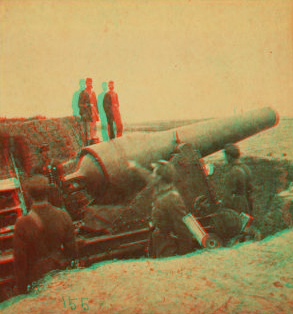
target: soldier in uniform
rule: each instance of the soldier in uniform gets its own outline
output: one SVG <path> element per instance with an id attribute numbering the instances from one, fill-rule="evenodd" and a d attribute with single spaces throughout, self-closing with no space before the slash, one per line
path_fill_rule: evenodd
<path id="1" fill-rule="evenodd" d="M 175 176 L 175 169 L 173 165 L 166 161 L 162 160 L 152 165 L 153 169 L 153 173 L 152 173 L 145 169 L 140 167 L 133 161 L 129 162 L 128 166 L 140 174 L 148 183 L 152 184 L 154 189 L 153 196 L 153 204 L 151 218 L 152 231 L 151 238 L 150 256 L 155 258 L 186 254 L 193 250 L 194 243 L 192 235 L 184 223 L 182 219 L 187 214 L 187 210 L 183 201 L 179 193 L 173 184 Z"/>
<path id="2" fill-rule="evenodd" d="M 288 173 L 286 169 L 280 168 L 276 174 L 277 180 L 276 193 L 271 202 L 270 203 L 270 207 L 263 217 L 260 224 L 260 228 L 262 233 L 263 238 L 267 236 L 272 235 L 287 228 L 293 228 L 293 183 L 290 183 L 289 187 L 286 189 L 288 182 L 287 177 Z"/>
<path id="3" fill-rule="evenodd" d="M 49 147 L 48 143 L 44 143 L 40 146 L 39 151 L 41 155 L 41 161 L 40 165 L 33 168 L 30 175 L 34 175 L 38 174 L 43 175 L 47 177 L 52 188 L 50 189 L 49 194 L 49 200 L 54 206 L 61 207 L 63 206 L 63 201 L 61 191 L 62 186 L 61 185 L 61 180 L 62 172 L 61 161 L 51 158 L 49 154 Z"/>
<path id="4" fill-rule="evenodd" d="M 78 104 L 79 98 L 80 93 L 85 89 L 85 79 L 80 79 L 79 83 L 80 87 L 73 95 L 72 101 L 72 105 L 73 115 L 75 122 L 79 122 L 80 116 L 79 112 L 79 108 Z"/>
<path id="5" fill-rule="evenodd" d="M 47 168 L 50 163 L 49 150 L 49 145 L 46 143 L 42 143 L 36 150 L 36 155 L 39 156 L 39 162 L 34 166 L 30 169 L 30 171 L 29 175 L 31 176 L 35 174 L 38 174 L 47 176 Z"/>
<path id="6" fill-rule="evenodd" d="M 101 92 L 98 96 L 97 100 L 99 116 L 100 116 L 101 125 L 101 129 L 103 141 L 108 141 L 109 139 L 108 129 L 107 122 L 107 118 L 103 105 L 104 97 L 107 92 L 107 82 L 103 82 L 102 85 L 103 92 Z"/>
<path id="7" fill-rule="evenodd" d="M 28 292 L 27 287 L 44 276 L 49 271 L 61 268 L 61 261 L 65 259 L 69 262 L 77 257 L 77 245 L 75 240 L 74 227 L 73 223 L 68 213 L 52 206 L 47 200 L 50 187 L 48 180 L 45 176 L 39 175 L 35 175 L 26 181 L 26 188 L 33 202 L 30 213 L 17 219 L 15 227 L 13 242 L 13 249 L 15 273 L 18 291 L 21 294 Z"/>
<path id="8" fill-rule="evenodd" d="M 79 137 L 83 136 L 82 135 L 81 124 L 80 118 L 81 119 L 79 111 L 79 96 L 81 92 L 85 89 L 85 79 L 80 79 L 79 84 L 80 88 L 73 94 L 72 103 L 72 108 L 74 120 L 74 128 L 79 141 L 83 139 Z"/>
<path id="9" fill-rule="evenodd" d="M 90 145 L 92 144 L 99 143 L 100 141 L 97 134 L 97 122 L 100 121 L 99 115 L 97 102 L 97 98 L 95 93 L 93 90 L 92 80 L 91 78 L 87 78 L 86 81 L 86 90 L 89 95 L 91 107 L 92 115 L 92 121 L 90 124 Z"/>
<path id="10" fill-rule="evenodd" d="M 90 92 L 92 88 L 92 79 L 87 78 L 86 81 L 87 88 L 82 91 L 79 95 L 78 104 L 79 109 L 79 113 L 81 117 L 81 121 L 83 122 L 83 137 L 84 145 L 90 145 L 91 139 L 91 124 L 93 124 L 92 109 L 91 101 Z"/>
<path id="11" fill-rule="evenodd" d="M 114 122 L 115 122 L 117 134 L 117 138 L 122 136 L 123 128 L 123 126 L 121 118 L 120 110 L 119 108 L 120 106 L 118 98 L 118 94 L 114 91 L 114 83 L 113 81 L 109 81 L 108 86 L 109 87 L 109 91 L 105 94 L 103 102 L 103 106 L 106 114 L 108 125 L 109 127 L 110 139 L 114 139 L 115 137 L 114 126 Z"/>
<path id="12" fill-rule="evenodd" d="M 252 193 L 254 189 L 252 182 L 252 174 L 250 168 L 239 160 L 240 156 L 240 150 L 236 145 L 232 144 L 227 144 L 224 149 L 224 155 L 228 165 L 228 168 L 224 179 L 224 190 L 222 202 L 223 206 L 227 208 L 233 209 L 240 213 L 243 212 L 252 215 L 253 207 L 253 202 Z"/>

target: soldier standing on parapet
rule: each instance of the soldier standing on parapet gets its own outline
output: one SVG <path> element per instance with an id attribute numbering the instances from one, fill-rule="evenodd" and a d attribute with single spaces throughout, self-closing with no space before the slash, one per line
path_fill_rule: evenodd
<path id="1" fill-rule="evenodd" d="M 114 121 L 116 125 L 117 137 L 117 138 L 121 136 L 122 136 L 123 127 L 119 108 L 119 103 L 118 96 L 116 92 L 114 92 L 114 83 L 115 82 L 111 81 L 108 83 L 109 91 L 105 94 L 104 98 L 103 105 L 107 118 L 107 120 L 109 127 L 110 135 L 110 139 L 111 139 L 115 138 L 114 127 Z"/>
<path id="2" fill-rule="evenodd" d="M 79 112 L 79 98 L 80 94 L 85 88 L 85 79 L 81 79 L 79 82 L 80 87 L 78 91 L 77 91 L 73 94 L 72 103 L 72 109 L 74 120 L 74 125 L 75 131 L 79 138 L 80 135 L 81 137 L 80 119 L 81 118 Z"/>
<path id="3" fill-rule="evenodd" d="M 100 141 L 97 135 L 97 122 L 100 120 L 99 115 L 97 103 L 97 98 L 95 93 L 93 90 L 92 80 L 91 78 L 87 78 L 86 81 L 86 91 L 88 92 L 90 100 L 92 115 L 92 121 L 90 124 L 90 144 L 93 144 L 101 142 Z"/>
<path id="4" fill-rule="evenodd" d="M 101 131 L 103 139 L 103 141 L 107 141 L 109 140 L 108 127 L 107 118 L 103 105 L 104 97 L 107 91 L 107 82 L 103 82 L 102 85 L 103 92 L 98 95 L 97 104 L 98 102 L 98 108 L 101 124 Z"/>
<path id="5" fill-rule="evenodd" d="M 135 162 L 131 161 L 128 162 L 128 166 L 135 171 L 148 182 L 154 185 L 152 216 L 152 232 L 151 239 L 150 256 L 155 258 L 186 254 L 192 252 L 194 245 L 192 233 L 189 231 L 182 219 L 188 213 L 183 200 L 173 183 L 175 178 L 175 168 L 173 164 L 163 160 L 161 160 L 156 163 L 152 164 L 153 169 L 153 173 L 152 173 L 145 169 L 138 166 Z"/>
<path id="6" fill-rule="evenodd" d="M 253 200 L 252 195 L 254 188 L 252 184 L 252 174 L 250 168 L 239 160 L 240 156 L 240 150 L 236 145 L 232 144 L 227 144 L 224 148 L 224 155 L 226 160 L 228 164 L 228 167 L 224 182 L 224 192 L 222 202 L 223 206 L 227 208 L 233 209 L 240 213 L 243 212 L 252 215 L 253 209 Z"/>
<path id="7" fill-rule="evenodd" d="M 30 213 L 17 219 L 15 227 L 13 242 L 13 249 L 15 274 L 18 291 L 21 294 L 27 293 L 27 286 L 40 279 L 47 273 L 53 270 L 61 268 L 61 261 L 65 258 L 69 264 L 72 259 L 77 259 L 77 245 L 75 239 L 74 226 L 70 216 L 67 212 L 52 206 L 48 201 L 48 194 L 50 187 L 48 180 L 45 176 L 37 175 L 30 178 L 26 183 L 26 188 L 33 202 Z"/>
<path id="8" fill-rule="evenodd" d="M 84 141 L 84 145 L 89 145 L 100 141 L 96 138 L 96 122 L 99 121 L 99 118 L 97 106 L 97 101 L 95 93 L 92 89 L 92 79 L 87 77 L 86 82 L 86 89 L 80 93 L 79 100 L 79 111 L 83 125 Z"/>
<path id="9" fill-rule="evenodd" d="M 79 96 L 81 92 L 85 89 L 85 79 L 80 79 L 79 83 L 80 87 L 78 91 L 77 91 L 73 94 L 72 103 L 72 108 L 73 116 L 77 122 L 80 118 L 79 109 Z"/>

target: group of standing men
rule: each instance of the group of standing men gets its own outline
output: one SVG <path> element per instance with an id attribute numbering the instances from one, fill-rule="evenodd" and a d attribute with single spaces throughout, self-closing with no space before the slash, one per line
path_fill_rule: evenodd
<path id="1" fill-rule="evenodd" d="M 100 140 L 97 134 L 97 122 L 101 121 L 101 130 L 103 141 L 107 141 L 116 137 L 122 136 L 123 126 L 120 113 L 118 96 L 114 89 L 114 82 L 112 81 L 102 83 L 103 92 L 97 96 L 93 90 L 93 82 L 91 78 L 87 78 L 86 80 L 82 79 L 79 81 L 80 89 L 74 93 L 72 101 L 73 116 L 75 117 L 76 126 L 80 127 L 80 129 L 83 139 L 84 145 L 89 145 L 99 143 Z"/>

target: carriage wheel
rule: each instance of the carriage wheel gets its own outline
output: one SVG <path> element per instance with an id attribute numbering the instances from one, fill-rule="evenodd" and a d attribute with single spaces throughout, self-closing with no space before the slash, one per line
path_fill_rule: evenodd
<path id="1" fill-rule="evenodd" d="M 214 249 L 219 248 L 223 246 L 223 242 L 218 235 L 214 234 L 209 234 L 209 236 L 204 240 L 203 245 L 206 248 L 210 249 Z"/>

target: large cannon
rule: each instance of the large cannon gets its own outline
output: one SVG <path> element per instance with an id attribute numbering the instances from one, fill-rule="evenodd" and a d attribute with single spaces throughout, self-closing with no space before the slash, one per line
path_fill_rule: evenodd
<path id="1" fill-rule="evenodd" d="M 215 194 L 204 171 L 202 158 L 222 149 L 226 143 L 235 143 L 276 125 L 278 121 L 278 117 L 275 111 L 270 108 L 264 108 L 223 119 L 217 119 L 182 127 L 172 130 L 155 133 L 126 135 L 117 139 L 83 148 L 78 154 L 78 161 L 76 169 L 73 173 L 65 175 L 62 179 L 62 187 L 63 203 L 74 220 L 79 251 L 80 263 L 86 266 L 98 261 L 116 258 L 141 256 L 146 253 L 149 242 L 149 221 L 151 210 L 151 198 L 152 190 L 140 177 L 136 177 L 127 167 L 127 160 L 134 160 L 148 169 L 151 163 L 161 159 L 167 159 L 174 163 L 177 170 L 177 176 L 175 184 L 182 195 L 187 207 L 191 211 L 195 199 L 203 195 L 207 197 L 211 203 L 215 203 Z M 7 296 L 12 295 L 11 288 L 14 284 L 12 247 L 13 225 L 0 228 L 0 266 L 1 270 L 0 279 L 0 291 Z M 212 226 L 207 225 L 206 230 L 211 233 Z M 209 224 L 209 220 L 201 220 L 202 224 Z"/>
<path id="2" fill-rule="evenodd" d="M 131 192 L 136 191 L 141 188 L 141 184 L 137 178 L 131 178 L 127 166 L 127 160 L 135 160 L 141 165 L 148 168 L 152 162 L 162 159 L 169 159 L 174 152 L 177 145 L 181 143 L 192 145 L 194 149 L 198 151 L 202 158 L 223 149 L 224 145 L 228 143 L 235 143 L 276 125 L 278 122 L 278 115 L 273 109 L 267 107 L 222 119 L 214 119 L 204 122 L 181 127 L 171 130 L 155 133 L 147 133 L 128 135 L 111 141 L 98 144 L 83 148 L 79 153 L 78 157 L 79 159 L 77 171 L 63 178 L 64 181 L 70 181 L 76 178 L 83 178 L 87 184 L 91 192 L 100 203 L 107 202 L 123 201 Z"/>

